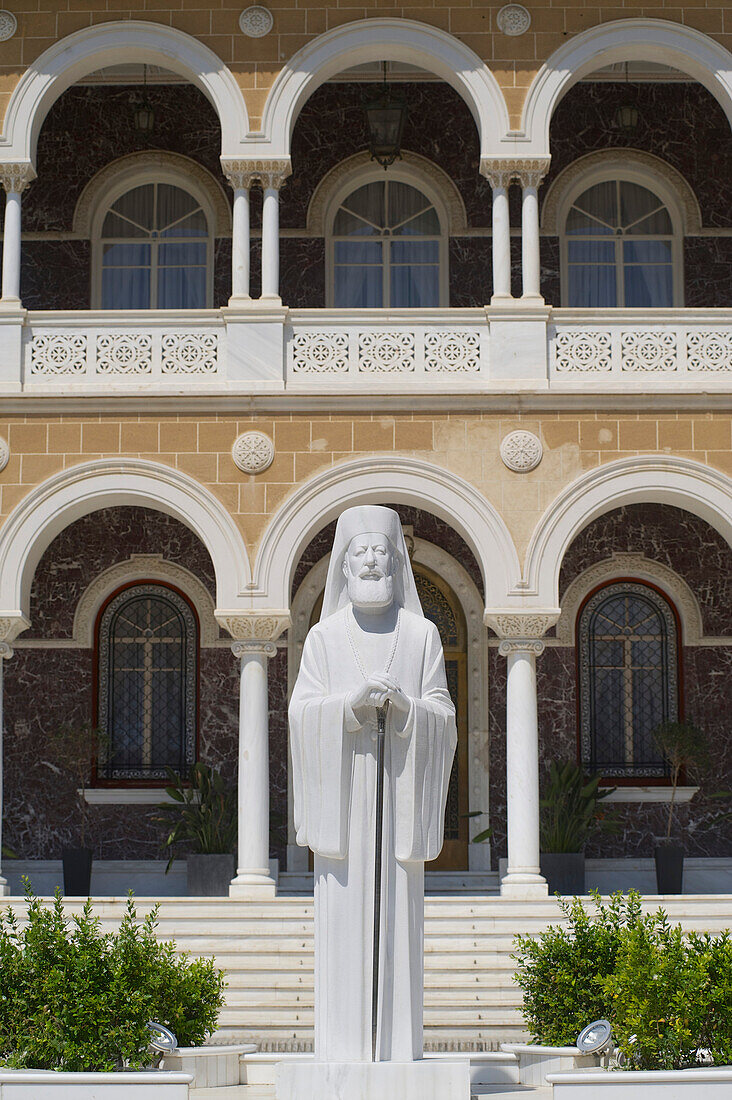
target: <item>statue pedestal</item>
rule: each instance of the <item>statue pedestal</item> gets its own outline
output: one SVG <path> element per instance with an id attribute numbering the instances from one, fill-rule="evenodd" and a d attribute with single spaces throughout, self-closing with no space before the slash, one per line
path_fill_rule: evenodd
<path id="1" fill-rule="evenodd" d="M 470 1068 L 469 1058 L 433 1061 L 360 1063 L 332 1063 L 308 1061 L 291 1061 L 279 1063 L 276 1067 L 275 1090 L 276 1100 L 470 1100 Z"/>

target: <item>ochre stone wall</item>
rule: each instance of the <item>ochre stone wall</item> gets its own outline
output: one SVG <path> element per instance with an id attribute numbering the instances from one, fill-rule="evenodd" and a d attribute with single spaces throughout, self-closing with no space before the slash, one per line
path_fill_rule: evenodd
<path id="1" fill-rule="evenodd" d="M 242 531 L 252 558 L 267 523 L 296 485 L 341 461 L 377 453 L 411 454 L 454 473 L 475 486 L 501 514 L 513 536 L 520 556 L 543 512 L 561 490 L 585 470 L 631 454 L 670 453 L 690 458 L 732 475 L 732 413 L 551 413 L 539 415 L 425 413 L 421 414 L 229 416 L 0 417 L 0 434 L 10 443 L 11 459 L 0 475 L 0 518 L 6 517 L 31 488 L 60 470 L 98 457 L 137 456 L 180 469 L 210 489 L 225 505 Z M 499 445 L 504 435 L 520 426 L 540 434 L 545 456 L 537 469 L 527 474 L 512 473 L 500 462 Z M 231 447 L 239 432 L 259 429 L 273 437 L 276 453 L 273 463 L 264 473 L 255 476 L 242 474 L 231 459 Z"/>
<path id="2" fill-rule="evenodd" d="M 13 0 L 12 9 L 20 21 L 17 36 L 2 45 L 0 72 L 0 111 L 3 115 L 10 95 L 24 69 L 55 41 L 83 28 L 113 20 L 145 20 L 174 27 L 197 38 L 216 53 L 231 70 L 243 92 L 253 130 L 259 128 L 268 91 L 287 58 L 323 32 L 362 18 L 402 18 L 416 20 L 447 31 L 475 51 L 492 71 L 505 97 L 514 127 L 518 125 L 526 91 L 544 60 L 574 34 L 610 20 L 638 17 L 665 18 L 704 32 L 732 50 L 732 28 L 725 21 L 726 0 L 687 0 L 678 3 L 650 2 L 639 5 L 595 6 L 568 2 L 531 4 L 531 30 L 517 38 L 499 33 L 495 20 L 503 0 L 488 5 L 471 2 L 429 6 L 422 0 L 413 6 L 343 0 L 326 6 L 324 0 L 273 0 L 268 5 L 274 14 L 273 32 L 258 40 L 243 36 L 238 25 L 242 4 L 200 0 L 84 0 L 45 0 L 42 9 L 39 0 Z"/>

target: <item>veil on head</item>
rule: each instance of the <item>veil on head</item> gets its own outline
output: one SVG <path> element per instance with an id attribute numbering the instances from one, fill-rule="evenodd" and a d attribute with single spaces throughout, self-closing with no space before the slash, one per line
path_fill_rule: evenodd
<path id="1" fill-rule="evenodd" d="M 342 567 L 346 551 L 352 539 L 358 535 L 373 532 L 385 535 L 394 551 L 394 564 L 393 573 L 395 602 L 414 614 L 423 615 L 399 516 L 393 509 L 375 505 L 349 507 L 338 519 L 329 565 L 320 620 L 322 622 L 348 604 L 347 580 Z"/>

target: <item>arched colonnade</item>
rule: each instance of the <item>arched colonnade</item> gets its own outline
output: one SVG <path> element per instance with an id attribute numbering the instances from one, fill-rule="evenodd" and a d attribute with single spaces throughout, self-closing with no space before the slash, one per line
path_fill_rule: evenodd
<path id="1" fill-rule="evenodd" d="M 478 55 L 449 33 L 416 21 L 388 18 L 353 21 L 314 38 L 287 61 L 273 83 L 265 103 L 261 130 L 252 130 L 244 96 L 230 69 L 203 42 L 172 27 L 139 21 L 109 22 L 82 29 L 53 44 L 24 71 L 10 98 L 0 136 L 0 180 L 6 192 L 2 295 L 7 305 L 20 300 L 21 193 L 35 176 L 36 141 L 45 117 L 58 96 L 73 83 L 104 66 L 133 62 L 158 65 L 188 79 L 206 95 L 217 113 L 221 128 L 221 164 L 233 190 L 232 305 L 250 299 L 249 193 L 255 183 L 264 191 L 262 238 L 262 299 L 279 305 L 279 191 L 291 171 L 290 151 L 293 128 L 302 105 L 322 82 L 350 67 L 383 60 L 408 63 L 440 77 L 459 93 L 473 114 L 479 138 L 481 171 L 490 181 L 493 195 L 493 296 L 498 302 L 511 297 L 508 187 L 514 179 L 522 185 L 522 297 L 540 300 L 538 187 L 550 164 L 549 125 L 557 104 L 573 84 L 589 73 L 615 61 L 641 59 L 670 65 L 692 76 L 714 95 L 732 124 L 732 55 L 711 37 L 670 20 L 621 19 L 583 31 L 558 48 L 539 69 L 528 91 L 519 128 L 512 128 L 506 101 L 494 75 Z"/>
<path id="2" fill-rule="evenodd" d="M 556 496 L 535 527 L 522 565 L 509 530 L 497 510 L 467 481 L 433 464 L 404 456 L 377 456 L 336 464 L 299 485 L 271 518 L 251 564 L 239 528 L 219 500 L 191 477 L 160 464 L 141 460 L 98 460 L 72 467 L 40 484 L 17 505 L 0 530 L 0 730 L 2 726 L 2 664 L 12 656 L 12 643 L 28 626 L 30 588 L 38 561 L 53 539 L 72 522 L 103 507 L 132 504 L 157 510 L 180 520 L 201 539 L 213 562 L 216 580 L 216 620 L 231 636 L 233 653 L 240 663 L 239 812 L 238 870 L 231 892 L 249 897 L 273 892 L 269 869 L 269 795 L 267 661 L 276 651 L 276 641 L 291 625 L 291 583 L 299 558 L 311 539 L 348 506 L 386 501 L 420 508 L 452 526 L 472 551 L 482 574 L 485 599 L 482 622 L 500 638 L 499 649 L 508 662 L 506 729 L 507 733 L 508 871 L 502 882 L 502 893 L 523 896 L 546 892 L 539 870 L 539 787 L 536 661 L 544 649 L 543 636 L 559 619 L 559 573 L 564 554 L 578 533 L 599 515 L 627 504 L 660 503 L 681 508 L 705 520 L 732 545 L 732 479 L 691 459 L 652 454 L 611 462 L 582 475 Z"/>

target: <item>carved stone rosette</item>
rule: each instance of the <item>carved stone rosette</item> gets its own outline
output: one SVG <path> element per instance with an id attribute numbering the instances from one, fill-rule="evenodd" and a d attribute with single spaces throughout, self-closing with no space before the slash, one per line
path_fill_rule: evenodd
<path id="1" fill-rule="evenodd" d="M 236 160 L 221 158 L 222 170 L 233 190 L 250 189 L 255 182 L 259 182 L 262 188 L 274 188 L 278 190 L 283 186 L 287 178 L 291 175 L 292 167 L 289 159 L 267 160 Z"/>
<path id="2" fill-rule="evenodd" d="M 550 164 L 550 157 L 528 158 L 509 158 L 485 157 L 481 159 L 480 172 L 489 182 L 492 188 L 507 187 L 514 181 L 519 182 L 522 187 L 537 187 L 548 171 Z"/>
<path id="3" fill-rule="evenodd" d="M 248 653 L 260 652 L 271 658 L 277 653 L 276 641 L 291 624 L 289 611 L 280 610 L 272 611 L 266 610 L 259 612 L 216 611 L 215 615 L 217 622 L 233 637 L 232 651 L 236 657 L 240 658 Z"/>
<path id="4" fill-rule="evenodd" d="M 15 163 L 0 163 L 0 183 L 6 193 L 13 193 L 20 194 L 37 176 L 30 162 L 17 162 Z"/>

